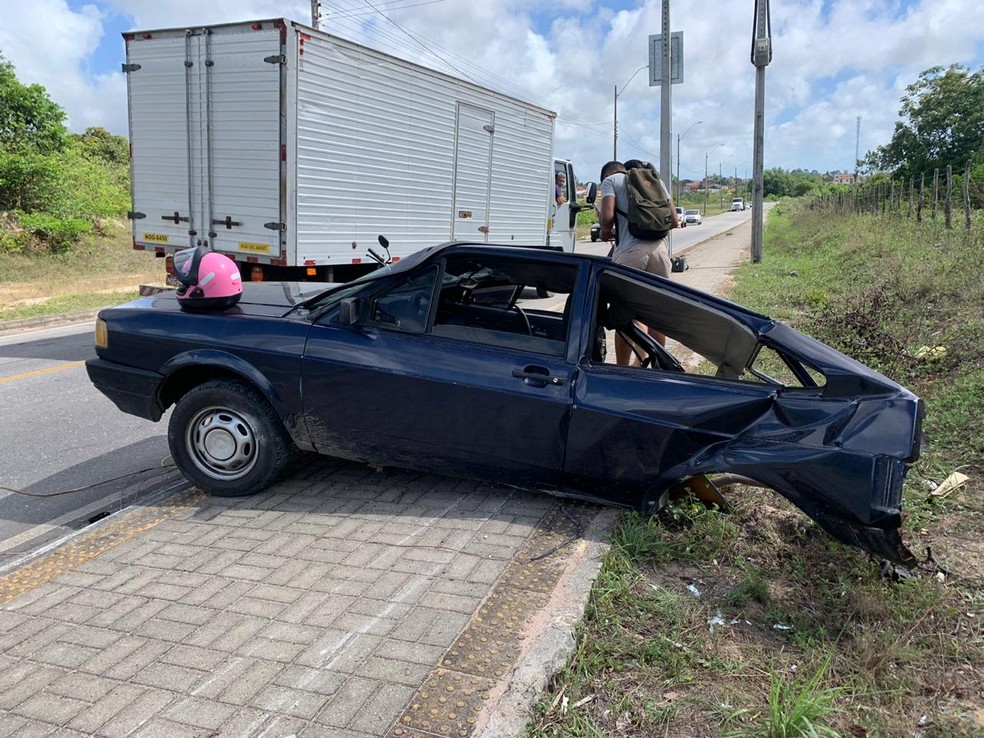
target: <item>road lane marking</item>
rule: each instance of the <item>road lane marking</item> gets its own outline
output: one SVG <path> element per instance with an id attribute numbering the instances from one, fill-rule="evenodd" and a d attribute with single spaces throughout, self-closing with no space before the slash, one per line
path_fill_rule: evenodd
<path id="1" fill-rule="evenodd" d="M 0 378 L 0 384 L 17 380 L 59 371 L 76 367 L 85 364 L 84 360 L 64 364 L 6 377 Z"/>

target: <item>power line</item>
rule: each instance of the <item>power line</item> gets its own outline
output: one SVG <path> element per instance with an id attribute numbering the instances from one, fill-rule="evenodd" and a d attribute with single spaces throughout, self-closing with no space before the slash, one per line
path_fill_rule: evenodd
<path id="1" fill-rule="evenodd" d="M 497 89 L 505 94 L 526 100 L 537 101 L 543 107 L 552 109 L 556 107 L 563 116 L 562 123 L 566 126 L 597 128 L 599 132 L 607 128 L 609 122 L 586 119 L 576 111 L 562 106 L 554 106 L 531 91 L 517 85 L 505 78 L 497 75 L 429 39 L 402 26 L 390 18 L 375 5 L 368 0 L 362 0 L 374 11 L 370 13 L 363 11 L 365 15 L 377 15 L 388 21 L 414 42 L 421 49 L 466 79 L 474 83 Z M 367 35 L 363 24 L 358 22 L 354 14 L 358 11 L 354 8 L 335 12 L 335 19 L 340 20 L 339 26 L 347 29 L 356 36 Z M 376 25 L 369 34 L 390 42 L 398 48 L 405 45 L 402 38 Z M 467 74 L 464 69 L 473 69 L 472 74 Z M 412 7 L 410 4 L 399 8 Z"/>

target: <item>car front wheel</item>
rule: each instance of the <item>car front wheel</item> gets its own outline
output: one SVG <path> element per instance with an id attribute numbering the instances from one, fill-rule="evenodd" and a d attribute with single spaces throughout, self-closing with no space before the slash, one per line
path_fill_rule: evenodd
<path id="1" fill-rule="evenodd" d="M 256 493 L 270 485 L 283 470 L 290 456 L 292 443 L 276 412 L 254 387 L 235 380 L 221 379 L 207 382 L 189 391 L 174 408 L 168 427 L 168 441 L 171 453 L 178 467 L 187 479 L 205 492 L 221 496 L 244 496 Z"/>

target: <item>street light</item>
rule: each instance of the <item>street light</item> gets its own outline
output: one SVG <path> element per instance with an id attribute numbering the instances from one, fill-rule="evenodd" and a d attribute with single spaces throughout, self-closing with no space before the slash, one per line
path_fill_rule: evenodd
<path id="1" fill-rule="evenodd" d="M 721 146 L 720 144 L 714 147 L 705 154 L 705 173 L 703 185 L 704 193 L 704 216 L 707 216 L 708 188 L 708 161 L 710 153 L 711 153 Z"/>
<path id="2" fill-rule="evenodd" d="M 614 89 L 614 107 L 613 160 L 617 160 L 617 100 L 619 96 L 638 73 L 644 69 L 648 69 L 650 65 L 646 64 L 635 70 L 629 78 L 622 86 L 621 92 L 616 85 Z"/>
<path id="3" fill-rule="evenodd" d="M 702 123 L 702 121 L 698 121 L 693 123 L 685 130 L 683 134 L 678 134 L 677 139 L 677 191 L 676 204 L 679 204 L 681 196 L 680 164 L 680 143 L 682 139 L 693 127 Z"/>

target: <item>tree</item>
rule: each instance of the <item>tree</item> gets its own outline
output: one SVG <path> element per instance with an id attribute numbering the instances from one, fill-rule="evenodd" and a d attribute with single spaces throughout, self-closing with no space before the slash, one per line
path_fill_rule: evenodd
<path id="1" fill-rule="evenodd" d="M 55 103 L 50 100 L 44 87 L 37 84 L 26 86 L 17 80 L 13 65 L 0 54 L 0 148 L 12 153 L 25 153 L 34 152 L 44 154 L 59 151 L 64 147 L 67 135 L 64 111 Z"/>
<path id="2" fill-rule="evenodd" d="M 69 134 L 71 139 L 79 144 L 82 150 L 99 159 L 112 164 L 129 164 L 129 142 L 126 137 L 114 135 L 101 127 L 88 127 L 83 134 Z"/>
<path id="3" fill-rule="evenodd" d="M 972 73 L 960 64 L 954 64 L 947 68 L 936 66 L 921 73 L 917 81 L 906 88 L 899 112 L 901 120 L 897 122 L 891 142 L 879 148 L 864 161 L 905 179 L 925 173 L 930 175 L 934 169 L 944 170 L 948 164 L 956 171 L 961 171 L 968 160 L 984 158 L 984 68 Z"/>

